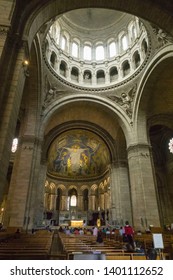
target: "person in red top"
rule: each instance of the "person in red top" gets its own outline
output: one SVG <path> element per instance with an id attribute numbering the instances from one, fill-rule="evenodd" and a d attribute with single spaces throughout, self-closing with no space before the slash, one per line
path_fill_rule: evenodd
<path id="1" fill-rule="evenodd" d="M 133 239 L 134 234 L 134 230 L 132 226 L 130 226 L 128 221 L 126 221 L 124 228 L 124 234 L 127 239 L 127 241 L 133 248 L 133 250 L 135 246 L 134 245 L 134 237 Z"/>

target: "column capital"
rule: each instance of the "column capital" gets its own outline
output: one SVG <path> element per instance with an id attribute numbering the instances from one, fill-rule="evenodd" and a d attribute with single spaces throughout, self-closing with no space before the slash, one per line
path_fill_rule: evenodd
<path id="1" fill-rule="evenodd" d="M 123 167 L 127 167 L 127 163 L 128 165 L 127 160 L 123 159 L 125 160 L 121 159 L 123 160 L 119 159 L 117 160 L 115 160 L 111 162 L 110 169 L 115 168 Z"/>
<path id="2" fill-rule="evenodd" d="M 128 153 L 132 151 L 137 152 L 141 150 L 151 150 L 152 146 L 150 144 L 144 143 L 136 143 L 132 144 L 127 147 L 127 151 Z"/>
<path id="3" fill-rule="evenodd" d="M 41 145 L 43 140 L 40 138 L 33 135 L 23 135 L 19 137 L 19 140 L 21 144 L 27 143 Z"/>
<path id="4" fill-rule="evenodd" d="M 7 35 L 10 29 L 10 26 L 6 25 L 0 25 L 0 37 L 4 36 L 8 36 Z"/>

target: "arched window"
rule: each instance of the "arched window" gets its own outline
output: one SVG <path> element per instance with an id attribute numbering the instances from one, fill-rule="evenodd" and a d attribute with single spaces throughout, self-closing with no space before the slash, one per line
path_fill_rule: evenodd
<path id="1" fill-rule="evenodd" d="M 123 74 L 124 77 L 128 75 L 130 72 L 130 65 L 128 61 L 126 60 L 123 64 L 122 66 Z"/>
<path id="2" fill-rule="evenodd" d="M 57 60 L 57 56 L 54 51 L 52 51 L 50 59 L 51 66 L 54 68 L 55 68 L 55 65 Z"/>
<path id="3" fill-rule="evenodd" d="M 91 47 L 87 45 L 85 46 L 84 47 L 84 59 L 87 60 L 91 60 Z"/>
<path id="4" fill-rule="evenodd" d="M 135 40 L 137 36 L 137 31 L 135 26 L 133 24 L 132 31 L 132 39 Z"/>
<path id="5" fill-rule="evenodd" d="M 67 40 L 65 36 L 63 36 L 61 42 L 61 46 L 62 50 L 66 50 L 67 42 Z"/>
<path id="6" fill-rule="evenodd" d="M 67 63 L 63 61 L 61 61 L 60 66 L 60 74 L 65 77 L 66 77 L 66 76 L 67 72 L 66 74 L 67 70 Z"/>
<path id="7" fill-rule="evenodd" d="M 83 77 L 84 83 L 88 83 L 87 84 L 91 83 L 92 80 L 92 76 L 91 71 L 87 70 L 85 70 L 84 73 Z"/>
<path id="8" fill-rule="evenodd" d="M 67 210 L 69 210 L 70 202 L 70 196 L 68 196 L 67 201 Z"/>
<path id="9" fill-rule="evenodd" d="M 125 34 L 121 39 L 122 47 L 123 52 L 124 51 L 128 48 L 128 44 L 127 37 Z"/>
<path id="10" fill-rule="evenodd" d="M 79 52 L 78 54 L 79 50 L 79 47 L 77 43 L 73 42 L 72 45 L 72 56 L 76 57 L 77 59 L 79 54 Z"/>
<path id="11" fill-rule="evenodd" d="M 113 82 L 117 80 L 118 78 L 118 72 L 117 67 L 112 67 L 110 70 L 110 82 Z"/>
<path id="12" fill-rule="evenodd" d="M 147 43 L 145 39 L 142 41 L 142 49 L 143 53 L 145 53 L 146 55 L 148 48 Z"/>
<path id="13" fill-rule="evenodd" d="M 79 76 L 79 71 L 76 67 L 72 67 L 71 74 L 71 79 L 74 81 L 78 82 Z"/>
<path id="14" fill-rule="evenodd" d="M 103 70 L 99 70 L 96 75 L 97 79 L 97 84 L 104 84 L 105 82 L 105 74 Z"/>
<path id="15" fill-rule="evenodd" d="M 139 53 L 137 50 L 133 55 L 133 61 L 135 70 L 140 64 L 140 59 L 141 61 Z"/>
<path id="16" fill-rule="evenodd" d="M 70 199 L 70 206 L 76 206 L 77 204 L 77 199 L 76 195 L 72 195 Z"/>
<path id="17" fill-rule="evenodd" d="M 96 60 L 103 60 L 105 58 L 104 55 L 104 47 L 101 45 L 100 45 L 96 47 Z"/>
<path id="18" fill-rule="evenodd" d="M 72 188 L 73 189 L 69 190 L 68 195 L 69 199 L 68 200 L 68 206 L 69 204 L 68 208 L 70 209 L 70 207 L 76 207 L 77 205 L 77 193 L 76 189 Z"/>
<path id="19" fill-rule="evenodd" d="M 110 58 L 116 55 L 116 46 L 115 42 L 111 42 L 109 45 L 109 54 Z"/>
<path id="20" fill-rule="evenodd" d="M 14 138 L 12 144 L 11 152 L 14 153 L 16 152 L 18 144 L 18 138 Z"/>

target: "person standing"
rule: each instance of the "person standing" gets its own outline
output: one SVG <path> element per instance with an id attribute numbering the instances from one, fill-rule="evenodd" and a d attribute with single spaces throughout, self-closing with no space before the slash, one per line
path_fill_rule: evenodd
<path id="1" fill-rule="evenodd" d="M 98 232 L 98 228 L 95 226 L 93 229 L 93 235 L 96 236 L 97 236 Z"/>
<path id="2" fill-rule="evenodd" d="M 132 246 L 133 250 L 135 246 L 134 245 L 134 230 L 132 226 L 130 226 L 128 221 L 126 221 L 124 228 L 124 234 L 127 240 L 127 242 Z"/>

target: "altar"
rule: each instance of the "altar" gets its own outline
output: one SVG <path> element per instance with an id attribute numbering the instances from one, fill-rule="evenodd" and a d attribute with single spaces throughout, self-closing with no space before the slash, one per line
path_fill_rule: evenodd
<path id="1" fill-rule="evenodd" d="M 83 220 L 71 220 L 70 224 L 72 228 L 73 227 L 78 227 L 76 228 L 80 227 L 83 227 Z"/>

